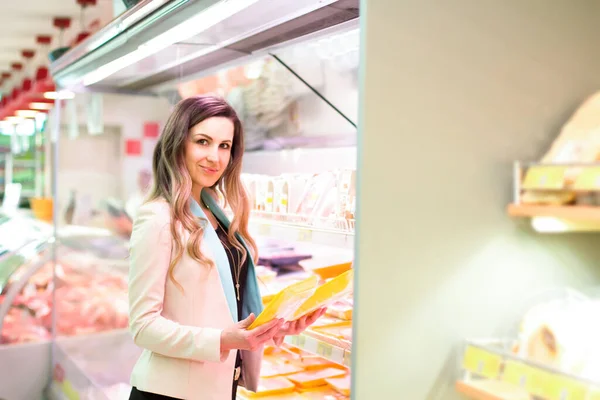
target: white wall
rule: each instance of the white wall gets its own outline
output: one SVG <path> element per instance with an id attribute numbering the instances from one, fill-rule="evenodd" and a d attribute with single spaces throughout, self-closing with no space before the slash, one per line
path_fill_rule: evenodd
<path id="1" fill-rule="evenodd" d="M 122 180 L 119 184 L 120 190 L 119 196 L 126 200 L 130 194 L 137 190 L 137 181 L 138 171 L 144 168 L 151 170 L 151 158 L 156 139 L 143 139 L 143 127 L 145 122 L 159 122 L 162 126 L 168 117 L 171 107 L 166 98 L 156 97 L 109 94 L 103 94 L 102 118 L 104 126 L 121 132 L 119 153 L 114 154 L 114 162 L 120 164 L 121 176 Z M 139 139 L 143 141 L 143 151 L 141 156 L 126 156 L 125 151 L 125 139 Z M 77 109 L 78 123 L 82 125 L 86 123 L 85 95 L 77 95 Z M 64 108 L 61 115 L 62 124 L 67 130 L 70 123 L 70 115 L 67 108 Z M 59 182 L 59 192 L 68 187 L 70 182 Z M 70 157 L 61 151 L 61 158 Z"/>
<path id="2" fill-rule="evenodd" d="M 459 399 L 453 387 L 458 367 L 455 351 L 463 338 L 502 335 L 534 292 L 567 285 L 581 289 L 600 283 L 600 248 L 597 235 L 548 236 L 533 233 L 526 224 L 512 221 L 504 211 L 511 198 L 511 162 L 516 159 L 534 160 L 544 152 L 564 122 L 585 97 L 600 88 L 600 3 L 592 0 L 569 1 L 473 0 L 434 1 L 409 0 L 401 1 L 363 1 L 364 74 L 359 155 L 358 274 L 355 327 L 354 399 Z"/>

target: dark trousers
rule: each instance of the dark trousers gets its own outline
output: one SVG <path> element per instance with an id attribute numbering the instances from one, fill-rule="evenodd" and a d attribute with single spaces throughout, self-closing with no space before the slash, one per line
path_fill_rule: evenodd
<path id="1" fill-rule="evenodd" d="M 129 400 L 181 400 L 175 398 L 153 393 L 145 392 L 137 390 L 134 386 L 130 394 Z M 233 385 L 232 400 L 236 400 L 236 397 L 238 382 L 234 381 Z"/>
<path id="2" fill-rule="evenodd" d="M 133 387 L 131 392 L 130 395 L 129 400 L 182 400 L 171 397 L 163 395 L 140 391 L 135 387 Z"/>

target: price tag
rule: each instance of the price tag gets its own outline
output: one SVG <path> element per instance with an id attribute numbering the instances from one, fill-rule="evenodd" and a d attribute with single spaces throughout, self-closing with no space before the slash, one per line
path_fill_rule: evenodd
<path id="1" fill-rule="evenodd" d="M 297 347 L 302 348 L 305 346 L 306 340 L 304 336 L 297 335 L 299 336 L 292 336 L 291 340 L 292 344 L 293 345 Z"/>
<path id="2" fill-rule="evenodd" d="M 351 367 L 351 352 L 348 351 L 344 351 L 343 360 L 343 364 L 346 366 Z M 598 399 L 600 400 L 600 398 Z"/>
<path id="3" fill-rule="evenodd" d="M 550 400 L 554 400 L 555 398 L 551 396 L 553 389 L 553 381 L 556 377 L 556 375 L 534 367 L 529 367 L 529 377 L 528 382 L 526 388 L 531 394 Z M 559 396 L 556 400 L 562 400 Z"/>
<path id="4" fill-rule="evenodd" d="M 589 387 L 584 383 L 571 378 L 555 375 L 548 384 L 547 391 L 547 398 L 550 400 L 586 400 Z"/>
<path id="5" fill-rule="evenodd" d="M 563 189 L 565 185 L 565 178 L 567 167 L 561 166 L 535 166 L 537 167 L 532 167 L 527 170 L 522 186 L 525 189 Z"/>
<path id="6" fill-rule="evenodd" d="M 502 358 L 501 356 L 486 350 L 481 349 L 473 346 L 468 346 L 465 351 L 463 363 L 463 367 L 467 370 L 471 372 L 486 378 L 494 379 L 499 376 L 500 369 L 502 362 Z"/>
<path id="7" fill-rule="evenodd" d="M 298 232 L 298 241 L 311 242 L 312 240 L 312 230 L 306 229 L 300 229 Z"/>
<path id="8" fill-rule="evenodd" d="M 330 345 L 325 343 L 319 342 L 317 346 L 317 350 L 316 353 L 326 358 L 331 358 L 333 351 L 333 347 Z"/>
<path id="9" fill-rule="evenodd" d="M 505 365 L 504 370 L 502 377 L 502 380 L 506 382 L 514 385 L 520 387 L 525 388 L 527 384 L 528 378 L 530 374 L 530 368 L 524 364 L 516 361 L 508 360 Z"/>
<path id="10" fill-rule="evenodd" d="M 574 190 L 600 190 L 600 167 L 587 167 L 582 169 L 580 174 L 577 177 L 573 185 Z"/>

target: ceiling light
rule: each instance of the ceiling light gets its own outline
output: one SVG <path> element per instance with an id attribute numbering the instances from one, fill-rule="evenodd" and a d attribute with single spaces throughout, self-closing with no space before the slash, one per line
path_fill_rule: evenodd
<path id="1" fill-rule="evenodd" d="M 178 42 L 183 41 L 208 29 L 239 12 L 247 8 L 259 0 L 229 0 L 217 3 L 202 11 L 180 24 L 140 45 L 137 49 L 126 55 L 106 64 L 87 74 L 83 78 L 83 85 L 88 86 L 94 84 L 135 63 L 160 51 Z"/>
<path id="2" fill-rule="evenodd" d="M 32 110 L 17 110 L 15 113 L 17 117 L 28 118 L 35 118 L 35 117 L 38 113 L 38 111 Z"/>
<path id="3" fill-rule="evenodd" d="M 44 96 L 45 98 L 54 100 L 59 99 L 72 99 L 76 96 L 73 92 L 65 90 L 60 91 L 46 92 L 45 91 Z"/>
<path id="4" fill-rule="evenodd" d="M 53 103 L 36 102 L 32 102 L 27 106 L 31 109 L 36 110 L 50 110 L 54 107 Z"/>
<path id="5" fill-rule="evenodd" d="M 9 116 L 4 119 L 4 120 L 11 123 L 15 124 L 20 122 L 24 120 L 23 119 L 22 117 L 14 116 Z"/>

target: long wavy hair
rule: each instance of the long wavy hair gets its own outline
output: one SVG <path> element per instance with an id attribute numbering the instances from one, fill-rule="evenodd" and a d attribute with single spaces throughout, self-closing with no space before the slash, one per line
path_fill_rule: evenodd
<path id="1" fill-rule="evenodd" d="M 222 98 L 211 96 L 196 96 L 179 101 L 168 119 L 153 153 L 153 168 L 154 184 L 147 200 L 164 199 L 170 204 L 171 222 L 170 228 L 173 238 L 175 254 L 171 260 L 168 273 L 171 280 L 181 289 L 181 285 L 175 280 L 173 271 L 176 265 L 181 259 L 184 251 L 183 234 L 182 229 L 189 233 L 186 250 L 192 258 L 202 264 L 212 267 L 214 263 L 200 251 L 204 228 L 209 222 L 198 218 L 191 213 L 189 204 L 192 193 L 192 181 L 184 160 L 186 142 L 189 138 L 191 128 L 202 121 L 214 117 L 223 117 L 228 119 L 234 124 L 234 134 L 232 142 L 230 161 L 223 174 L 214 186 L 210 188 L 212 197 L 217 197 L 219 192 L 225 200 L 224 206 L 229 206 L 234 214 L 228 232 L 229 243 L 241 251 L 243 264 L 248 256 L 246 249 L 235 235 L 239 234 L 248 246 L 255 263 L 257 258 L 257 245 L 248 233 L 248 222 L 250 211 L 248 197 L 241 180 L 242 161 L 244 149 L 243 127 L 234 109 Z M 195 200 L 201 203 L 201 198 Z"/>

